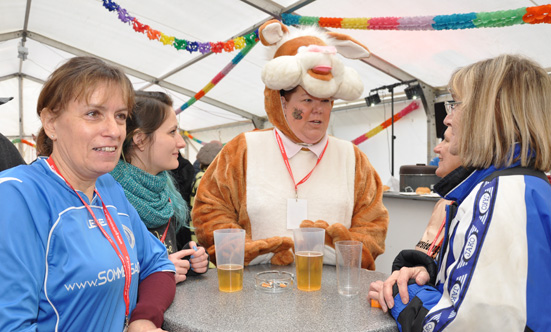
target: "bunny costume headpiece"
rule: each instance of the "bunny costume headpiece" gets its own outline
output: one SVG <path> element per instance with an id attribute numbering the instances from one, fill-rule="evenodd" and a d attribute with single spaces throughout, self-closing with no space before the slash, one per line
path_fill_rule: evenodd
<path id="1" fill-rule="evenodd" d="M 290 32 L 288 28 L 277 20 L 272 20 L 263 24 L 259 29 L 259 35 L 262 45 L 276 47 L 274 58 L 264 66 L 261 76 L 265 86 L 265 108 L 270 122 L 288 137 L 298 143 L 302 143 L 291 130 L 285 119 L 280 98 L 280 90 L 290 90 L 300 85 L 311 95 L 318 98 L 328 98 L 348 100 L 355 100 L 361 97 L 364 87 L 359 74 L 351 68 L 345 66 L 337 54 L 338 53 L 348 58 L 357 59 L 370 56 L 369 50 L 365 46 L 348 36 L 343 34 L 323 31 L 313 27 Z"/>

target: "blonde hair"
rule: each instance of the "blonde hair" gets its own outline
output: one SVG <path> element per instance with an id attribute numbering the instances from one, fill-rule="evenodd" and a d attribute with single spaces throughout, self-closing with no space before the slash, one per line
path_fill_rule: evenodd
<path id="1" fill-rule="evenodd" d="M 520 159 L 520 165 L 543 171 L 551 170 L 551 79 L 544 69 L 533 61 L 514 55 L 502 55 L 495 58 L 481 61 L 460 69 L 452 75 L 449 84 L 453 96 L 461 103 L 461 122 L 458 126 L 462 134 L 459 141 L 459 154 L 465 167 L 486 168 L 492 165 L 498 168 L 509 166 Z M 520 146 L 520 155 L 514 156 L 515 143 Z"/>

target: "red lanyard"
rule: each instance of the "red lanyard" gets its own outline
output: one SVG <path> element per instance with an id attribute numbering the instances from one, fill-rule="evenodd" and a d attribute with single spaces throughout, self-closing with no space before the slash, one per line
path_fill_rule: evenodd
<path id="1" fill-rule="evenodd" d="M 125 272 L 124 299 L 126 307 L 125 315 L 128 320 L 130 306 L 129 293 L 131 281 L 131 265 L 130 258 L 123 239 L 112 217 L 102 199 L 98 191 L 95 188 L 94 191 L 98 196 L 102 203 L 102 207 L 109 227 L 118 245 L 118 248 L 113 240 L 98 221 L 90 207 L 83 199 L 80 195 L 74 188 L 63 176 L 59 171 L 52 158 L 50 156 L 47 161 L 54 171 L 62 177 L 70 188 L 75 192 L 93 218 L 97 226 L 112 246 L 117 254 L 122 263 Z"/>
<path id="2" fill-rule="evenodd" d="M 276 138 L 278 145 L 286 166 L 294 184 L 295 192 L 295 196 L 298 200 L 298 186 L 303 183 L 307 181 L 313 172 L 316 167 L 320 162 L 327 148 L 329 140 L 327 140 L 326 144 L 322 152 L 318 158 L 316 163 L 312 169 L 300 182 L 296 183 L 290 165 L 283 143 L 280 136 L 276 130 L 274 130 Z"/>
<path id="3" fill-rule="evenodd" d="M 439 249 L 443 242 L 443 237 L 437 246 L 438 248 L 435 249 L 433 253 L 433 248 L 435 248 L 435 244 L 446 222 L 446 217 L 445 217 L 438 231 L 436 236 L 428 250 L 427 255 L 429 255 L 431 258 Z"/>
<path id="4" fill-rule="evenodd" d="M 165 230 L 164 233 L 160 239 L 160 241 L 164 244 L 167 234 L 168 230 L 170 225 L 171 217 L 170 217 Z M 169 199 L 169 203 L 173 204 L 172 203 L 170 197 Z"/>
<path id="5" fill-rule="evenodd" d="M 164 244 L 167 234 L 170 224 L 171 218 L 169 218 L 169 220 L 167 224 L 167 226 L 161 238 L 160 237 L 160 241 Z"/>

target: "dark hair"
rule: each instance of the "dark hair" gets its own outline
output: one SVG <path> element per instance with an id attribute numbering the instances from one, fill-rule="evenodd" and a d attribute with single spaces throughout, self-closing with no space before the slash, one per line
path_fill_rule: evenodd
<path id="1" fill-rule="evenodd" d="M 128 117 L 126 122 L 127 132 L 125 140 L 123 144 L 123 154 L 121 157 L 130 163 L 134 153 L 133 152 L 134 145 L 133 138 L 138 132 L 145 134 L 147 140 L 152 140 L 154 132 L 163 124 L 172 108 L 173 102 L 170 96 L 162 92 L 152 91 L 135 91 L 135 104 L 132 113 L 132 117 Z"/>
<path id="2" fill-rule="evenodd" d="M 127 118 L 126 124 L 127 130 L 127 134 L 123 146 L 123 152 L 121 156 L 127 163 L 131 163 L 132 158 L 134 155 L 134 145 L 133 137 L 139 132 L 145 134 L 147 141 L 152 141 L 154 133 L 164 122 L 170 113 L 168 112 L 173 112 L 173 102 L 170 96 L 162 92 L 152 91 L 135 91 L 135 103 L 132 117 Z M 165 172 L 167 177 L 167 188 L 171 196 L 178 229 L 182 225 L 190 229 L 188 215 L 189 213 L 187 204 L 178 190 L 175 185 L 175 181 L 170 172 Z"/>
<path id="3" fill-rule="evenodd" d="M 134 103 L 134 91 L 130 81 L 121 69 L 106 63 L 100 59 L 88 56 L 76 57 L 70 59 L 51 74 L 42 89 L 37 102 L 37 114 L 40 117 L 42 111 L 46 108 L 57 116 L 66 109 L 67 104 L 74 100 L 88 100 L 99 84 L 107 83 L 110 88 L 117 87 L 121 89 L 129 111 L 129 115 L 131 115 L 131 110 Z M 52 153 L 53 143 L 47 135 L 42 126 L 37 137 L 37 154 L 40 156 L 48 156 Z"/>
<path id="4" fill-rule="evenodd" d="M 295 93 L 299 86 L 298 85 L 293 88 L 294 89 L 289 90 L 285 90 L 281 89 L 280 92 L 280 96 L 283 96 L 287 102 L 288 101 L 289 101 L 290 96 L 294 93 Z"/>

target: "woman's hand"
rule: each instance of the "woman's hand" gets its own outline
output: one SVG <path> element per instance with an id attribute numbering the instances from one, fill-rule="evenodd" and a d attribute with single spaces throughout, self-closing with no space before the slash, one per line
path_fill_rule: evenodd
<path id="1" fill-rule="evenodd" d="M 402 303 L 406 304 L 409 302 L 408 281 L 413 277 L 418 285 L 424 285 L 430 280 L 430 276 L 425 267 L 421 266 L 416 267 L 410 268 L 404 267 L 399 270 L 394 271 L 388 279 L 384 282 L 380 280 L 371 283 L 368 294 L 368 299 L 373 299 L 378 301 L 383 311 L 385 312 L 394 307 L 393 288 L 394 284 L 397 284 Z"/>
<path id="2" fill-rule="evenodd" d="M 208 267 L 208 255 L 204 247 L 197 247 L 197 245 L 194 241 L 190 241 L 188 245 L 192 248 L 193 252 L 189 261 L 190 261 L 192 270 L 197 273 L 203 273 L 207 271 Z"/>
<path id="3" fill-rule="evenodd" d="M 187 249 L 185 250 L 181 250 L 172 254 L 168 255 L 169 260 L 174 264 L 176 271 L 175 278 L 176 284 L 186 280 L 187 276 L 186 277 L 187 273 L 190 268 L 190 262 L 182 258 L 191 255 L 195 252 L 193 249 Z"/>
<path id="4" fill-rule="evenodd" d="M 184 249 L 169 255 L 168 258 L 172 261 L 175 266 L 176 270 L 176 276 L 175 274 L 176 284 L 186 280 L 188 272 L 190 268 L 197 273 L 203 273 L 207 271 L 208 267 L 208 255 L 203 247 L 198 247 L 194 241 L 190 241 L 189 244 L 190 249 Z M 183 258 L 190 256 L 189 260 Z"/>
<path id="5" fill-rule="evenodd" d="M 138 319 L 129 324 L 128 331 L 129 332 L 167 332 L 167 331 L 160 329 L 162 328 L 157 328 L 154 323 L 148 320 L 142 319 Z"/>

